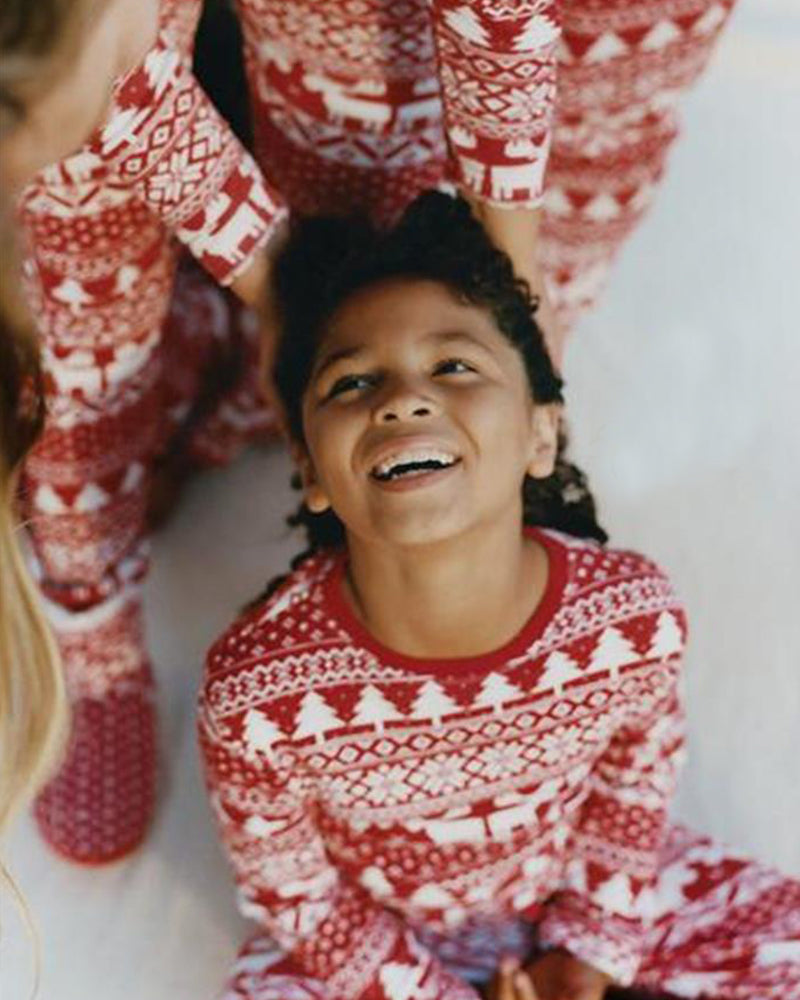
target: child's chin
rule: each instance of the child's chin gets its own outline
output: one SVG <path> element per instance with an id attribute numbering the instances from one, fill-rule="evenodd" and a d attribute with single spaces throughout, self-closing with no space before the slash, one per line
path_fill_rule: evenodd
<path id="1" fill-rule="evenodd" d="M 433 512 L 429 511 L 413 515 L 387 518 L 377 525 L 373 534 L 384 544 L 405 548 L 429 546 L 444 543 L 455 539 L 464 531 L 464 526 L 453 515 L 452 511 Z"/>

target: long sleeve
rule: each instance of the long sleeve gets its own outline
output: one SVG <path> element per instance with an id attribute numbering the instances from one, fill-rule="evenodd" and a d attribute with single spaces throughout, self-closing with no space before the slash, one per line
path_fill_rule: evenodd
<path id="1" fill-rule="evenodd" d="M 316 822 L 314 802 L 302 769 L 291 750 L 264 753 L 247 749 L 254 742 L 234 733 L 236 723 L 215 720 L 201 700 L 199 732 L 211 802 L 238 885 L 241 912 L 261 924 L 286 954 L 288 963 L 299 973 L 325 981 L 336 1000 L 478 1000 L 473 988 L 449 972 L 417 939 L 400 918 L 379 904 L 355 880 L 332 864 Z M 261 738 L 267 728 L 272 739 L 276 728 L 258 712 Z"/>
<path id="2" fill-rule="evenodd" d="M 458 183 L 482 199 L 498 205 L 536 207 L 541 201 L 545 169 L 550 146 L 556 83 L 556 49 L 560 35 L 557 1 L 535 0 L 517 4 L 499 4 L 491 0 L 434 0 L 432 10 L 447 139 Z"/>
<path id="3" fill-rule="evenodd" d="M 211 103 L 192 74 L 188 56 L 179 50 L 170 34 L 163 31 L 140 65 L 116 82 L 110 115 L 90 140 L 87 150 L 106 174 L 107 185 L 132 189 L 220 283 L 229 284 L 247 267 L 256 251 L 263 246 L 286 211 L 277 193 L 268 188 L 255 163 Z"/>
<path id="4" fill-rule="evenodd" d="M 647 925 L 648 889 L 655 877 L 658 854 L 665 832 L 668 806 L 684 756 L 684 728 L 679 657 L 673 656 L 651 664 L 625 680 L 635 708 L 616 732 L 589 777 L 590 790 L 565 850 L 567 861 L 563 886 L 547 904 L 539 930 L 540 941 L 547 947 L 561 947 L 610 975 L 622 986 L 631 982 L 641 959 L 642 935 Z"/>

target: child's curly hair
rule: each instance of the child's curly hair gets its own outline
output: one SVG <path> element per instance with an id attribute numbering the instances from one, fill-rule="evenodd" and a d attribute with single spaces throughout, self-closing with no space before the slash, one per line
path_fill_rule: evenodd
<path id="1" fill-rule="evenodd" d="M 534 400 L 541 404 L 561 402 L 563 382 L 554 368 L 535 318 L 538 300 L 532 298 L 526 282 L 515 277 L 510 258 L 493 245 L 463 199 L 430 190 L 415 199 L 395 227 L 382 232 L 362 218 L 309 218 L 293 220 L 287 241 L 275 262 L 272 290 L 281 332 L 274 369 L 275 383 L 284 408 L 289 433 L 296 441 L 303 442 L 302 406 L 320 339 L 334 312 L 356 291 L 389 279 L 433 280 L 444 285 L 461 300 L 489 310 L 502 334 L 516 347 L 522 357 Z M 592 537 L 603 543 L 608 536 L 596 521 L 595 506 L 585 475 L 565 458 L 566 434 L 561 431 L 554 473 L 546 479 L 525 478 L 523 488 L 524 524 L 555 528 L 579 537 Z M 288 523 L 305 528 L 309 549 L 297 558 L 296 564 L 318 549 L 341 547 L 346 540 L 343 524 L 331 510 L 315 515 L 303 503 Z"/>

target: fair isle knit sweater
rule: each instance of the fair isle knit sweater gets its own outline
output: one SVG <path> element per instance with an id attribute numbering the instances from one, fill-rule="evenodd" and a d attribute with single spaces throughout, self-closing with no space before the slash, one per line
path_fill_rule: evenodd
<path id="1" fill-rule="evenodd" d="M 259 922 L 285 953 L 291 970 L 325 981 L 336 1000 L 378 1000 L 396 996 L 452 1000 L 477 996 L 469 982 L 487 981 L 503 951 L 525 952 L 534 924 L 540 945 L 563 947 L 624 983 L 632 981 L 643 946 L 648 900 L 684 740 L 679 668 L 685 635 L 685 616 L 665 575 L 646 558 L 545 530 L 534 531 L 550 559 L 547 591 L 519 635 L 491 654 L 455 660 L 417 660 L 383 647 L 360 624 L 343 596 L 345 553 L 322 553 L 309 558 L 271 597 L 239 619 L 211 648 L 200 699 L 199 728 L 212 806 L 237 879 L 242 912 Z"/>

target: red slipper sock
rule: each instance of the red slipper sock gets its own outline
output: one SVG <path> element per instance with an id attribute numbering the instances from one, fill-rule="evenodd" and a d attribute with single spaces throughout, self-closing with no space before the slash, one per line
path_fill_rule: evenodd
<path id="1" fill-rule="evenodd" d="M 144 838 L 153 813 L 156 763 L 155 740 L 155 712 L 152 678 L 148 667 L 137 676 L 128 676 L 99 698 L 81 697 L 72 706 L 71 731 L 65 762 L 34 803 L 34 815 L 43 838 L 59 854 L 76 863 L 98 865 L 121 858 L 136 848 Z"/>
<path id="2" fill-rule="evenodd" d="M 144 840 L 154 809 L 156 768 L 156 714 L 153 678 L 144 647 L 140 595 L 133 591 L 84 611 L 71 612 L 50 605 L 51 618 L 61 650 L 71 707 L 71 730 L 65 757 L 55 777 L 46 785 L 34 804 L 34 815 L 44 840 L 58 853 L 73 862 L 94 865 L 116 860 L 129 853 Z"/>

